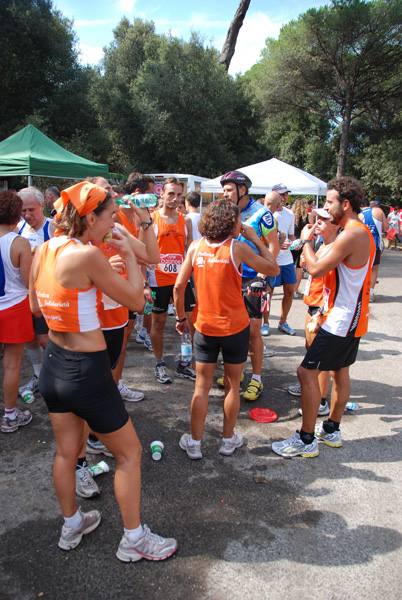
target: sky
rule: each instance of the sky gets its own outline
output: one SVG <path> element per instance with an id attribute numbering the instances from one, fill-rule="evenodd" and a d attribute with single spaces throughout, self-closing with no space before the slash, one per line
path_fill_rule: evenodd
<path id="1" fill-rule="evenodd" d="M 178 0 L 53 0 L 53 6 L 65 16 L 74 21 L 73 28 L 79 39 L 80 59 L 83 64 L 97 65 L 103 54 L 102 49 L 110 45 L 113 40 L 113 30 L 124 15 L 132 22 L 136 18 L 154 22 L 157 34 L 169 33 L 187 41 L 192 31 L 199 32 L 205 39 L 205 43 L 221 50 L 231 21 L 239 5 L 239 0 L 204 0 L 198 3 Z M 232 75 L 245 72 L 258 61 L 267 37 L 278 37 L 282 25 L 297 17 L 310 8 L 329 4 L 329 0 L 283 0 L 279 1 L 259 0 L 252 0 L 239 35 L 235 53 L 228 72 Z"/>

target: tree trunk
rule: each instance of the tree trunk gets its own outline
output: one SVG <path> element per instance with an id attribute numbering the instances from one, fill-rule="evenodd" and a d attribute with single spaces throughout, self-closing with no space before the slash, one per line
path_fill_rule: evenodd
<path id="1" fill-rule="evenodd" d="M 348 98 L 346 104 L 345 112 L 343 117 L 341 131 L 341 136 L 339 152 L 338 156 L 337 177 L 344 176 L 345 174 L 347 153 L 349 145 L 351 123 L 352 103 Z"/>
<path id="2" fill-rule="evenodd" d="M 250 0 L 240 0 L 240 4 L 230 25 L 227 35 L 219 60 L 220 63 L 226 65 L 226 71 L 228 71 L 231 60 L 234 54 L 238 35 L 241 27 L 242 27 L 245 16 L 250 4 Z"/>

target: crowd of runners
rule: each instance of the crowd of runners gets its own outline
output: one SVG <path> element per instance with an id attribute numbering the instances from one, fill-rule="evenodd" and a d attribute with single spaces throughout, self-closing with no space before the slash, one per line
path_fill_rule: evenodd
<path id="1" fill-rule="evenodd" d="M 279 182 L 262 200 L 256 201 L 248 195 L 252 183 L 245 173 L 230 171 L 221 178 L 223 197 L 201 209 L 201 195 L 193 191 L 184 198 L 182 182 L 174 177 L 166 179 L 156 207 L 136 207 L 135 196 L 154 194 L 154 179 L 139 173 L 130 173 L 124 187 L 113 186 L 103 177 L 94 177 L 60 191 L 52 186 L 44 194 L 34 187 L 0 193 L 0 343 L 2 347 L 4 412 L 0 431 L 11 434 L 32 421 L 32 411 L 18 408 L 16 403 L 31 405 L 38 390 L 46 402 L 57 443 L 52 477 L 64 519 L 58 547 L 69 551 L 98 526 L 102 515 L 96 510 L 83 513 L 76 503 L 76 496 L 90 498 L 100 493 L 87 465 L 86 454 L 103 454 L 116 459 L 115 492 L 125 529 L 116 554 L 121 561 L 162 560 L 176 552 L 177 541 L 154 534 L 140 519 L 141 475 L 141 445 L 124 403 L 142 401 L 145 392 L 131 389 L 124 383 L 124 365 L 127 345 L 131 335 L 154 356 L 156 383 L 166 386 L 175 378 L 194 381 L 190 433 L 184 433 L 177 442 L 190 459 L 202 459 L 202 437 L 215 368 L 221 352 L 225 375 L 217 380 L 224 389 L 223 434 L 219 454 L 230 456 L 243 445 L 243 436 L 235 427 L 241 401 L 239 389 L 248 353 L 253 371 L 242 398 L 253 403 L 263 394 L 262 359 L 275 353 L 262 342 L 270 335 L 270 301 L 276 287 L 284 288 L 278 330 L 285 335 L 296 335 L 288 320 L 304 271 L 309 274 L 303 294 L 307 312 L 305 327 L 307 352 L 297 372 L 299 384 L 288 388 L 289 393 L 301 397 L 302 427 L 286 440 L 274 442 L 271 450 L 282 457 L 316 457 L 320 441 L 333 448 L 342 446 L 340 423 L 350 395 L 349 368 L 356 360 L 360 339 L 367 332 L 370 302 L 375 301 L 374 288 L 380 264 L 382 233 L 397 222 L 397 209 L 388 221 L 378 204 L 368 205 L 358 180 L 342 177 L 329 181 L 326 201 L 322 209 L 302 198 L 288 208 L 289 187 Z M 182 353 L 177 356 L 174 372 L 165 364 L 164 343 L 167 315 L 174 313 L 178 334 L 190 333 L 195 361 Z M 19 381 L 24 347 L 33 367 L 30 382 Z M 332 380 L 330 403 L 326 398 Z M 318 415 L 327 419 L 316 424 Z"/>

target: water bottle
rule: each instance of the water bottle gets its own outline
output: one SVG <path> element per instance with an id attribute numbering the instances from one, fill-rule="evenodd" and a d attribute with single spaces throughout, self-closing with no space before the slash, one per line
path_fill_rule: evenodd
<path id="1" fill-rule="evenodd" d="M 152 294 L 152 303 L 148 301 L 146 303 L 144 307 L 144 314 L 150 314 L 152 310 L 154 305 L 154 301 L 156 296 L 156 292 L 153 291 Z"/>
<path id="2" fill-rule="evenodd" d="M 346 410 L 353 411 L 357 411 L 359 407 L 357 403 L 353 402 L 347 402 L 346 407 L 345 405 Z"/>
<path id="3" fill-rule="evenodd" d="M 186 362 L 190 362 L 192 358 L 192 345 L 190 333 L 186 330 L 183 335 L 181 337 L 181 361 Z"/>
<path id="4" fill-rule="evenodd" d="M 127 208 L 131 208 L 127 201 L 130 201 L 134 206 L 139 207 L 152 207 L 156 206 L 159 198 L 155 194 L 151 193 L 149 194 L 137 194 L 125 195 L 120 199 L 116 201 L 118 205 Z"/>

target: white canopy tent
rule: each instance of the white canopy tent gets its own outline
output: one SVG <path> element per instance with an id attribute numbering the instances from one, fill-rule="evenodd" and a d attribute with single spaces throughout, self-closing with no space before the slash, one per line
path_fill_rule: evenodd
<path id="1" fill-rule="evenodd" d="M 272 159 L 248 166 L 237 169 L 247 175 L 252 180 L 252 186 L 249 191 L 252 194 L 264 194 L 271 190 L 275 184 L 282 183 L 286 185 L 292 194 L 305 195 L 326 196 L 327 186 L 325 182 L 302 170 L 279 160 L 273 157 Z M 220 182 L 221 176 L 201 183 L 201 191 L 207 193 L 219 193 L 223 191 Z"/>

